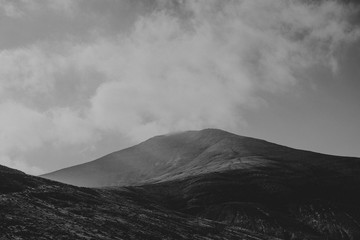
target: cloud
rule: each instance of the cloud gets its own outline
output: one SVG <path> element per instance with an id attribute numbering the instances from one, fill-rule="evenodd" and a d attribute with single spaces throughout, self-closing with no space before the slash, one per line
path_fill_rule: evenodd
<path id="1" fill-rule="evenodd" d="M 75 1 L 69 0 L 0 0 L 0 15 L 2 14 L 7 17 L 14 18 L 20 18 L 26 15 L 27 13 L 42 10 L 52 10 L 56 12 L 60 12 L 68 14 L 72 12 L 75 8 L 79 0 Z"/>
<path id="2" fill-rule="evenodd" d="M 14 5 L 14 3 L 5 0 L 1 0 L 0 3 L 0 14 L 7 16 L 7 17 L 18 18 L 22 16 L 22 12 Z"/>
<path id="3" fill-rule="evenodd" d="M 11 168 L 17 169 L 22 171 L 28 174 L 37 175 L 44 174 L 45 172 L 44 170 L 40 168 L 35 166 L 31 166 L 27 163 L 25 159 L 12 159 L 5 155 L 0 155 L 0 160 L 1 164 Z"/>
<path id="4" fill-rule="evenodd" d="M 5 102 L 0 105 L 0 110 L 1 114 L 0 125 L 1 130 L 0 133 L 0 139 L 1 144 L 0 148 L 0 152 L 4 152 L 11 151 L 17 149 L 24 151 L 35 148 L 41 145 L 44 138 L 46 138 L 51 130 L 46 118 L 41 114 L 37 112 L 27 108 L 17 103 L 11 102 Z"/>
<path id="5" fill-rule="evenodd" d="M 65 59 L 58 55 L 52 56 L 47 54 L 47 50 L 46 47 L 33 46 L 29 48 L 20 48 L 13 50 L 6 50 L 0 51 L 0 64 L 2 67 L 0 70 L 0 92 L 15 91 L 21 90 L 28 93 L 46 93 L 52 90 L 56 73 L 63 71 L 66 64 Z"/>
<path id="6" fill-rule="evenodd" d="M 359 10 L 357 6 L 341 4 L 337 1 L 324 1 L 313 3 L 306 1 L 273 0 L 207 1 L 160 1 L 154 11 L 137 19 L 131 32 L 100 36 L 95 34 L 86 43 L 70 38 L 61 42 L 37 42 L 28 47 L 0 51 L 0 116 L 7 116 L 0 119 L 0 152 L 5 162 L 24 161 L 23 154 L 51 143 L 58 146 L 89 144 L 99 141 L 114 133 L 128 137 L 136 142 L 155 135 L 174 131 L 212 127 L 221 128 L 236 132 L 247 124 L 244 110 L 261 104 L 263 92 L 275 93 L 289 89 L 300 82 L 309 69 L 318 66 L 323 66 L 334 72 L 342 71 L 337 59 L 342 47 L 359 39 L 359 27 L 350 23 L 349 19 Z M 49 1 L 55 9 L 73 9 L 72 1 Z M 67 91 L 66 98 L 73 99 L 63 106 L 64 99 L 63 91 Z M 70 80 L 64 81 L 64 76 Z"/>
<path id="7" fill-rule="evenodd" d="M 95 132 L 91 122 L 90 122 L 85 118 L 81 116 L 81 113 L 68 108 L 58 108 L 51 111 L 48 117 L 53 125 L 54 133 L 53 137 L 55 138 L 57 144 L 65 144 L 73 145 L 85 143 L 90 143 L 96 140 L 97 136 Z"/>
<path id="8" fill-rule="evenodd" d="M 65 144 L 78 144 L 83 142 L 87 142 L 95 136 L 91 133 L 91 128 L 87 122 L 82 118 L 78 112 L 65 108 L 56 108 L 50 111 L 42 112 L 35 110 L 18 103 L 9 101 L 0 104 L 0 111 L 1 115 L 0 124 L 0 140 L 1 144 L 0 148 L 0 152 L 9 152 L 15 150 L 19 150 L 24 151 L 31 150 L 40 146 L 45 142 L 49 141 L 56 142 L 61 142 Z"/>
<path id="9" fill-rule="evenodd" d="M 275 0 L 270 2 L 261 0 L 246 1 L 186 1 L 169 7 L 177 7 L 183 14 L 175 15 L 169 9 L 157 11 L 138 20 L 130 36 L 110 41 L 103 40 L 88 48 L 83 52 L 79 51 L 77 56 L 86 55 L 81 65 L 89 65 L 106 75 L 108 81 L 101 85 L 91 100 L 90 114 L 96 126 L 102 129 L 118 131 L 138 139 L 143 139 L 157 133 L 207 127 L 217 127 L 235 131 L 244 125 L 242 110 L 262 100 L 259 91 L 283 91 L 301 81 L 302 73 L 317 65 L 321 65 L 338 72 L 337 52 L 342 45 L 358 39 L 359 31 L 349 24 L 348 19 L 355 11 L 348 6 L 332 1 L 311 4 L 300 1 Z M 184 19 L 183 16 L 192 16 Z"/>
<path id="10" fill-rule="evenodd" d="M 96 135 L 93 130 L 85 120 L 80 117 L 78 112 L 64 108 L 59 108 L 44 112 L 40 112 L 15 102 L 10 101 L 0 104 L 0 159 L 1 163 L 31 173 L 38 173 L 43 172 L 40 168 L 29 165 L 26 158 L 20 153 L 27 153 L 42 147 L 50 146 L 45 144 L 59 145 L 74 145 L 84 143 L 90 144 L 91 142 L 96 141 Z"/>

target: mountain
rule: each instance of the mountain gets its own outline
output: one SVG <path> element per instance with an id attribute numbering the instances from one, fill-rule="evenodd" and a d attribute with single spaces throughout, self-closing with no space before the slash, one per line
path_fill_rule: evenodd
<path id="1" fill-rule="evenodd" d="M 75 185 L 92 187 L 128 185 L 142 183 L 156 177 L 160 178 L 163 175 L 171 176 L 182 173 L 180 169 L 187 169 L 191 163 L 195 162 L 198 157 L 209 148 L 221 141 L 226 141 L 234 138 L 238 138 L 238 136 L 219 130 L 211 129 L 200 131 L 192 131 L 168 135 L 157 136 L 135 146 L 115 152 L 91 162 L 67 168 L 51 173 L 43 175 L 42 177 Z M 186 174 L 191 173 L 188 170 Z"/>
<path id="2" fill-rule="evenodd" d="M 291 172 L 293 169 L 297 175 L 309 178 L 321 178 L 321 174 L 332 172 L 339 174 L 345 173 L 356 176 L 360 169 L 351 167 L 355 164 L 358 167 L 358 159 L 347 157 L 340 157 L 299 150 L 275 144 L 262 140 L 240 136 L 224 131 L 216 129 L 207 129 L 199 131 L 191 131 L 154 137 L 135 146 L 109 154 L 94 161 L 64 169 L 44 175 L 42 177 L 74 185 L 89 187 L 116 186 L 132 185 L 164 181 L 217 171 L 223 171 L 233 169 L 241 169 L 249 171 L 252 169 L 272 167 L 278 166 L 283 171 Z"/>
<path id="3" fill-rule="evenodd" d="M 340 157 L 293 149 L 257 139 L 240 136 L 216 129 L 199 130 L 155 137 L 131 148 L 116 152 L 92 162 L 59 171 L 45 176 L 69 177 L 89 186 L 103 186 L 99 188 L 89 188 L 72 186 L 43 178 L 30 176 L 16 170 L 0 167 L 0 239 L 230 239 L 337 240 L 356 240 L 360 238 L 360 158 Z M 101 177 L 105 178 L 107 171 L 109 177 L 101 182 Z M 130 180 L 120 174 L 133 177 Z M 145 166 L 140 165 L 143 160 Z"/>

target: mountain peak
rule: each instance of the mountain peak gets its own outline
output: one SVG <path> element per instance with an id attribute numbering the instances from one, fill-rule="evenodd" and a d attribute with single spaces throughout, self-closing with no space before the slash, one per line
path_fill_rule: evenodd
<path id="1" fill-rule="evenodd" d="M 240 136 L 220 129 L 209 128 L 201 130 L 194 130 L 172 133 L 164 135 L 157 136 L 149 139 L 139 145 L 141 146 L 145 144 L 148 144 L 157 142 L 165 147 L 171 143 L 185 144 L 186 147 L 188 144 L 192 144 L 195 146 L 209 147 L 214 144 L 220 141 L 228 139 L 249 139 L 251 138 Z"/>
<path id="2" fill-rule="evenodd" d="M 186 131 L 156 136 L 145 141 L 135 146 L 112 153 L 91 162 L 64 169 L 58 171 L 43 175 L 43 177 L 63 182 L 81 186 L 98 186 L 117 185 L 132 184 L 139 181 L 147 181 L 155 177 L 157 178 L 165 174 L 169 177 L 172 174 L 178 174 L 179 170 L 193 161 L 204 152 L 208 149 L 212 149 L 212 151 L 216 151 L 216 146 L 222 147 L 219 151 L 225 152 L 226 145 L 232 146 L 236 145 L 241 146 L 240 140 L 246 138 L 218 129 L 205 129 L 197 131 Z"/>
<path id="3" fill-rule="evenodd" d="M 234 169 L 252 168 L 277 164 L 289 166 L 295 164 L 313 166 L 319 164 L 324 164 L 324 161 L 337 161 L 337 157 L 294 149 L 258 139 L 241 136 L 218 129 L 205 129 L 198 131 L 188 131 L 153 137 L 135 146 L 112 153 L 90 162 L 43 175 L 43 177 L 62 182 L 79 186 L 95 187 L 108 186 L 130 185 L 176 179 L 204 173 Z"/>
<path id="4" fill-rule="evenodd" d="M 170 133 L 162 136 L 177 136 L 182 135 L 190 137 L 203 138 L 210 137 L 215 138 L 220 138 L 231 137 L 235 136 L 239 137 L 239 135 L 236 135 L 232 133 L 228 132 L 224 130 L 213 128 L 205 128 L 207 129 L 197 130 L 193 130 L 178 132 L 174 133 Z"/>

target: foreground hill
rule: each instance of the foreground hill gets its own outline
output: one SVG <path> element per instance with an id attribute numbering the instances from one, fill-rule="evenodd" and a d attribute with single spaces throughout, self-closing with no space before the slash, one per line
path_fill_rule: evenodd
<path id="1" fill-rule="evenodd" d="M 300 179 L 304 177 L 318 181 L 315 179 L 327 177 L 321 174 L 327 174 L 331 176 L 357 176 L 360 172 L 358 158 L 339 157 L 294 149 L 261 140 L 237 135 L 217 129 L 206 129 L 201 131 L 190 131 L 169 135 L 157 136 L 135 146 L 119 151 L 110 154 L 91 162 L 67 168 L 41 176 L 42 177 L 74 185 L 89 187 L 116 186 L 130 185 L 179 179 L 200 174 L 209 173 L 216 171 L 224 171 L 232 169 L 242 169 L 248 171 L 258 168 L 264 168 L 276 166 L 283 171 L 298 175 Z"/>
<path id="2" fill-rule="evenodd" d="M 107 240 L 122 239 L 126 240 L 131 239 L 141 240 L 162 239 L 241 239 L 249 240 L 262 239 L 276 239 L 265 235 L 237 227 L 213 221 L 185 215 L 163 207 L 156 203 L 145 198 L 145 196 L 125 188 L 113 189 L 95 189 L 81 188 L 63 184 L 40 178 L 27 175 L 19 171 L 0 166 L 0 240 L 16 239 L 33 240 L 64 239 L 92 239 Z"/>
<path id="3" fill-rule="evenodd" d="M 135 187 L 134 191 L 140 195 L 148 198 L 169 209 L 194 216 L 224 223 L 282 239 L 311 239 L 316 238 L 337 240 L 360 239 L 360 184 L 359 177 L 352 177 L 335 173 L 330 171 L 319 172 L 319 178 L 315 179 L 310 172 L 309 176 L 300 173 L 295 169 L 285 169 L 273 162 L 266 166 L 260 166 L 250 169 L 241 169 L 210 173 L 194 176 L 179 180 L 168 181 Z"/>

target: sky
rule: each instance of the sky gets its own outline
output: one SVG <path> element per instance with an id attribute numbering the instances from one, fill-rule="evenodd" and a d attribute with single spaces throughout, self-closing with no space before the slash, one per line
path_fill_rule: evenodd
<path id="1" fill-rule="evenodd" d="M 0 164 L 36 175 L 90 161 L 109 153 L 138 143 L 158 134 L 207 128 L 219 128 L 242 135 L 259 138 L 291 147 L 331 154 L 360 157 L 360 5 L 354 1 L 256 0 L 38 0 L 0 0 Z"/>

